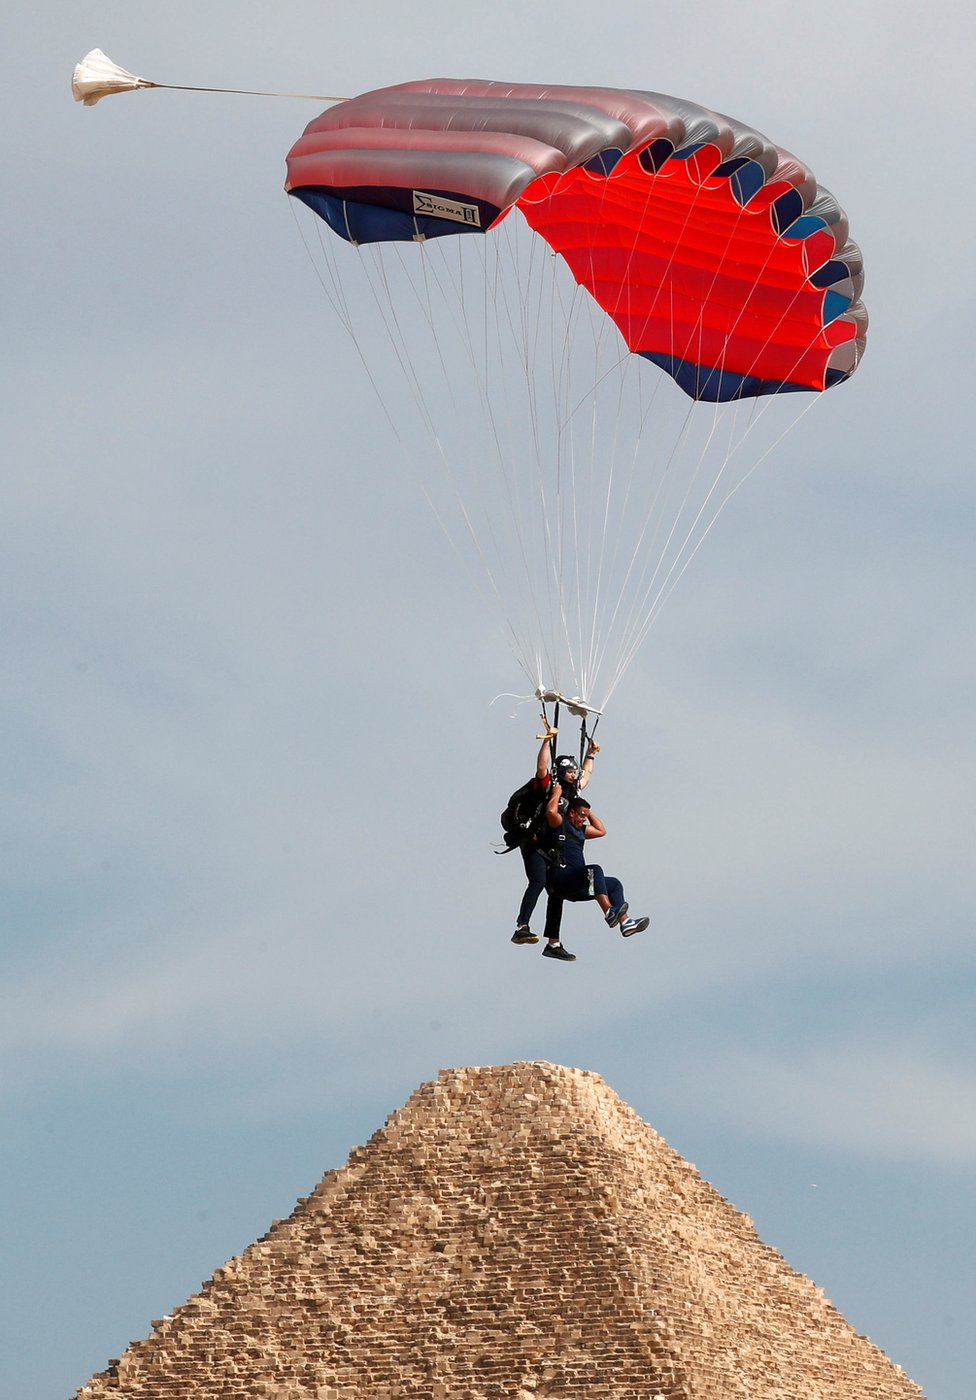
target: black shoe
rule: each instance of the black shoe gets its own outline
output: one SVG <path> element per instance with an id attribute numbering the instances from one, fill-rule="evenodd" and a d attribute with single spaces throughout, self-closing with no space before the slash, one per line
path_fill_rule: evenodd
<path id="1" fill-rule="evenodd" d="M 647 916 L 636 919 L 629 919 L 620 924 L 620 931 L 623 937 L 629 937 L 644 931 L 649 927 L 650 920 Z"/>
<path id="2" fill-rule="evenodd" d="M 512 937 L 511 942 L 518 945 L 537 944 L 539 941 L 539 936 L 531 931 L 528 925 L 522 924 L 518 924 Z"/>
<path id="3" fill-rule="evenodd" d="M 629 908 L 629 904 L 625 901 L 616 909 L 611 909 L 605 916 L 605 921 L 610 928 L 615 927 L 623 920 L 627 913 Z"/>
<path id="4" fill-rule="evenodd" d="M 547 944 L 543 950 L 542 956 L 564 961 L 575 961 L 577 957 L 564 948 L 561 943 Z"/>

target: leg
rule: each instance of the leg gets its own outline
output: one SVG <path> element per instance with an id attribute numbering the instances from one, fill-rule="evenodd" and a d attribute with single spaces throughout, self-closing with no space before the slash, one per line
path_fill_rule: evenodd
<path id="1" fill-rule="evenodd" d="M 560 939 L 561 924 L 564 902 L 562 896 L 554 892 L 550 892 L 548 896 L 544 934 L 548 943 L 558 943 Z"/>
<path id="2" fill-rule="evenodd" d="M 560 940 L 560 931 L 563 906 L 563 896 L 550 889 L 548 900 L 545 927 L 546 942 L 543 951 L 543 956 L 562 961 L 575 961 L 575 955 L 565 949 Z"/>
<path id="3" fill-rule="evenodd" d="M 613 906 L 609 890 L 610 882 L 600 866 L 589 866 L 587 870 L 589 892 L 588 897 L 594 899 L 605 915 L 609 914 Z"/>
<path id="4" fill-rule="evenodd" d="M 618 878 L 610 876 L 606 876 L 605 881 L 607 893 L 614 908 L 618 908 L 625 901 L 624 891 L 622 883 Z"/>
<path id="5" fill-rule="evenodd" d="M 646 916 L 628 917 L 629 906 L 625 900 L 622 883 L 614 877 L 606 877 L 606 883 L 613 907 L 606 920 L 610 927 L 618 927 L 621 933 L 626 939 L 649 928 L 650 919 Z"/>
<path id="6" fill-rule="evenodd" d="M 527 884 L 517 915 L 517 926 L 528 926 L 533 912 L 546 885 L 547 866 L 546 861 L 535 846 L 523 846 L 520 848 L 526 875 Z"/>

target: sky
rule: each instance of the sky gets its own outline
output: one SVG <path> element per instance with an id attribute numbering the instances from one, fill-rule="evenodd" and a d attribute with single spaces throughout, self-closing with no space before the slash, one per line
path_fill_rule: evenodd
<path id="1" fill-rule="evenodd" d="M 970 416 L 973 197 L 966 179 L 976 21 L 955 4 L 695 5 L 476 0 L 457 6 L 172 4 L 163 9 L 87 0 L 31 6 L 4 89 L 6 399 L 0 479 L 3 803 L 0 926 L 0 1178 L 6 1217 L 0 1314 L 1 1400 L 65 1398 L 281 1216 L 441 1067 L 541 1059 L 596 1071 L 922 1387 L 929 1400 L 970 1400 L 976 1114 L 972 854 L 974 570 Z M 865 259 L 869 349 L 855 377 L 819 402 L 733 499 L 674 593 L 602 720 L 592 801 L 610 831 L 600 855 L 652 929 L 624 944 L 582 906 L 563 925 L 578 962 L 564 967 L 508 942 L 522 885 L 516 857 L 495 858 L 499 809 L 534 767 L 538 713 L 500 625 L 445 537 L 318 282 L 282 188 L 284 155 L 316 108 L 305 102 L 157 91 L 114 97 L 89 110 L 70 100 L 71 68 L 93 46 L 158 82 L 343 96 L 416 77 L 456 76 L 629 87 L 678 94 L 738 117 L 802 156 L 845 207 Z"/>

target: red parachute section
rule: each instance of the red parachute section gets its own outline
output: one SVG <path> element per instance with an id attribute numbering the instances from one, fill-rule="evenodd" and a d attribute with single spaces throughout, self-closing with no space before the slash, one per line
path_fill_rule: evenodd
<path id="1" fill-rule="evenodd" d="M 706 162 L 719 167 L 722 154 L 711 147 L 688 160 L 669 159 L 657 173 L 644 170 L 639 154 L 624 156 L 607 179 L 583 169 L 535 180 L 516 204 L 530 225 L 565 259 L 576 278 L 615 322 L 630 350 L 647 356 L 673 373 L 686 365 L 690 376 L 702 381 L 702 367 L 720 366 L 725 377 L 819 390 L 826 389 L 835 351 L 856 339 L 856 325 L 844 319 L 824 324 L 825 291 L 810 282 L 811 273 L 833 256 L 834 240 L 826 229 L 800 240 L 778 235 L 772 218 L 775 199 L 793 189 L 785 183 L 767 185 L 744 207 L 735 197 L 729 177 L 709 175 Z"/>

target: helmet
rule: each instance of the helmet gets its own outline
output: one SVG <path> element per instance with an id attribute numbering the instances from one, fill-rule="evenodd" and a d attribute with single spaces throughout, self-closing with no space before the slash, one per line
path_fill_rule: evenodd
<path id="1" fill-rule="evenodd" d="M 580 766 L 577 760 L 571 756 L 567 755 L 561 755 L 556 758 L 555 766 L 557 777 L 561 779 L 567 771 L 572 771 L 579 775 Z"/>

